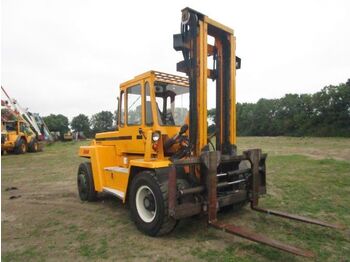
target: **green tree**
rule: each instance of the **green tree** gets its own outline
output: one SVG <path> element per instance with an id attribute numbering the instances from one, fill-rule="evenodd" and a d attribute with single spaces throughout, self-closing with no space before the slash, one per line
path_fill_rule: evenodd
<path id="1" fill-rule="evenodd" d="M 71 126 L 74 131 L 79 132 L 83 132 L 83 134 L 87 137 L 89 137 L 91 132 L 90 126 L 89 119 L 86 115 L 82 114 L 78 114 L 80 115 L 74 117 L 71 122 Z"/>
<path id="2" fill-rule="evenodd" d="M 216 108 L 212 108 L 207 111 L 208 125 L 208 134 L 210 135 L 214 133 L 215 132 L 216 124 Z"/>
<path id="3" fill-rule="evenodd" d="M 253 117 L 255 112 L 256 104 L 252 103 L 237 103 L 236 108 L 236 116 L 237 134 L 243 136 L 247 136 L 252 135 L 254 134 L 253 123 Z"/>
<path id="4" fill-rule="evenodd" d="M 119 118 L 118 114 L 118 110 L 115 110 L 113 113 L 113 128 L 117 128 L 118 122 L 118 116 Z"/>
<path id="5" fill-rule="evenodd" d="M 54 114 L 50 114 L 49 116 L 43 117 L 44 121 L 46 124 L 49 130 L 55 132 L 60 132 L 61 138 L 63 135 L 63 134 L 69 131 L 69 121 L 67 117 L 61 114 L 56 115 Z"/>
<path id="6" fill-rule="evenodd" d="M 261 99 L 254 105 L 253 112 L 250 122 L 250 134 L 253 135 L 263 136 L 274 135 L 278 135 L 278 132 L 275 126 L 276 125 L 275 121 L 275 117 L 278 106 L 279 105 L 278 100 L 274 99 L 268 100 L 270 99 Z"/>
<path id="7" fill-rule="evenodd" d="M 347 84 L 341 84 L 337 86 L 330 85 L 325 87 L 319 92 L 313 95 L 313 112 L 312 123 L 315 128 L 315 135 L 320 136 L 350 136 L 350 86 Z"/>
<path id="8" fill-rule="evenodd" d="M 113 114 L 109 111 L 102 111 L 98 113 L 93 115 L 91 119 L 92 130 L 94 134 L 101 132 L 107 131 L 111 131 L 113 127 Z"/>
<path id="9" fill-rule="evenodd" d="M 283 97 L 279 99 L 261 99 L 256 103 L 237 103 L 236 107 L 237 129 L 237 134 L 241 136 L 243 135 L 268 136 L 284 135 L 295 136 L 341 136 L 350 137 L 350 79 L 344 84 L 325 86 L 322 90 L 314 94 L 287 94 Z M 208 111 L 208 119 L 215 122 L 215 108 Z M 207 129 L 215 131 L 215 123 Z"/>

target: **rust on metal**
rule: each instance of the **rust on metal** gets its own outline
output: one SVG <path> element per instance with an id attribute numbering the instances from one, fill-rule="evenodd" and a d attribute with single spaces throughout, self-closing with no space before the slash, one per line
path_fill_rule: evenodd
<path id="1" fill-rule="evenodd" d="M 216 178 L 217 170 L 217 163 L 216 152 L 209 152 L 209 163 L 207 177 L 208 185 L 208 218 L 210 222 L 212 221 L 216 221 L 217 219 L 217 176 Z"/>
<path id="2" fill-rule="evenodd" d="M 243 160 L 248 160 L 248 158 L 244 155 L 232 155 L 234 156 L 228 155 L 223 155 L 225 154 L 221 155 L 221 163 L 230 162 L 239 162 Z"/>
<path id="3" fill-rule="evenodd" d="M 344 226 L 335 224 L 332 224 L 321 221 L 314 219 L 308 218 L 301 216 L 287 213 L 279 211 L 265 209 L 255 206 L 252 205 L 251 208 L 256 211 L 268 214 L 277 216 L 294 220 L 317 225 L 325 227 L 333 228 L 338 229 L 344 229 Z"/>
<path id="4" fill-rule="evenodd" d="M 209 224 L 215 228 L 223 230 L 225 232 L 235 235 L 263 244 L 267 245 L 271 247 L 279 249 L 283 251 L 291 253 L 297 255 L 311 258 L 315 256 L 314 255 L 311 251 L 292 246 L 281 242 L 253 232 L 247 230 L 241 227 L 238 227 L 233 225 L 220 223 L 216 222 L 213 222 Z"/>
<path id="5" fill-rule="evenodd" d="M 187 77 L 184 77 L 170 74 L 157 71 L 152 71 L 154 74 L 157 82 L 158 81 L 164 81 L 169 82 L 180 85 L 185 86 L 189 86 L 189 82 Z"/>
<path id="6" fill-rule="evenodd" d="M 180 219 L 192 216 L 198 214 L 202 211 L 202 207 L 201 203 L 182 203 L 184 204 L 177 205 L 175 208 L 175 214 L 174 218 L 176 219 Z"/>
<path id="7" fill-rule="evenodd" d="M 219 196 L 218 199 L 219 207 L 222 207 L 234 204 L 241 203 L 246 200 L 247 196 L 247 191 L 245 190 L 236 190 L 234 194 Z"/>
<path id="8" fill-rule="evenodd" d="M 244 152 L 244 153 L 247 157 L 249 160 L 251 164 L 252 178 L 252 184 L 253 182 L 252 189 L 252 197 L 251 202 L 253 206 L 257 206 L 258 205 L 259 195 L 260 182 L 259 165 L 262 153 L 261 154 L 261 149 L 252 149 L 250 150 Z"/>
<path id="9" fill-rule="evenodd" d="M 203 192 L 205 189 L 205 187 L 203 186 L 196 186 L 198 187 L 193 187 L 185 189 L 178 190 L 180 191 L 178 192 L 182 195 L 195 194 Z"/>
<path id="10" fill-rule="evenodd" d="M 191 158 L 183 159 L 175 159 L 172 164 L 176 166 L 189 165 L 191 165 L 200 164 L 201 162 L 199 157 L 189 157 Z"/>
<path id="11" fill-rule="evenodd" d="M 213 222 L 217 220 L 217 211 L 218 207 L 217 194 L 217 167 L 220 162 L 220 153 L 217 151 L 206 151 L 201 154 L 202 168 L 205 175 L 206 183 L 206 187 L 208 195 L 207 199 L 208 201 L 208 218 L 209 222 Z"/>

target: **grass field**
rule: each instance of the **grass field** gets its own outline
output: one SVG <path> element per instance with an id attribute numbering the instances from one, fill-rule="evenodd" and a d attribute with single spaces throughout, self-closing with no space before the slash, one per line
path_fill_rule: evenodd
<path id="1" fill-rule="evenodd" d="M 76 183 L 76 171 L 81 160 L 77 155 L 78 147 L 88 142 L 58 143 L 46 147 L 43 152 L 23 155 L 2 155 L 1 177 L 2 213 L 2 261 L 84 261 L 88 260 L 137 261 L 310 261 L 206 227 L 206 217 L 199 217 L 183 220 L 171 234 L 160 238 L 152 238 L 139 233 L 129 218 L 129 210 L 119 200 L 106 196 L 93 203 L 82 203 L 77 196 Z M 238 146 L 240 150 L 251 148 L 261 148 L 269 154 L 267 162 L 268 174 L 268 194 L 260 201 L 261 206 L 320 219 L 326 221 L 345 225 L 350 229 L 350 139 L 332 138 L 295 138 L 283 137 L 271 138 L 243 137 L 238 139 Z M 219 220 L 244 226 L 282 241 L 314 251 L 317 256 L 316 261 L 350 261 L 350 230 L 338 231 L 256 213 L 246 207 L 236 213 L 219 213 Z M 5 190 L 10 187 L 17 187 L 17 190 Z M 12 196 L 20 196 L 19 198 L 8 199 Z"/>

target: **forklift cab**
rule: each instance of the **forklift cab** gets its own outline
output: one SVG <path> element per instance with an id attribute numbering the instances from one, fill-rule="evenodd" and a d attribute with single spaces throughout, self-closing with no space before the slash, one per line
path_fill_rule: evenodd
<path id="1" fill-rule="evenodd" d="M 128 144 L 128 152 L 141 153 L 145 153 L 145 145 L 144 141 L 147 136 L 147 132 L 151 131 L 153 136 L 161 135 L 164 142 L 179 132 L 181 126 L 184 125 L 189 109 L 189 91 L 187 78 L 172 75 L 154 71 L 150 71 L 138 76 L 131 80 L 120 85 L 120 96 L 118 108 L 118 135 L 129 137 L 134 141 Z"/>

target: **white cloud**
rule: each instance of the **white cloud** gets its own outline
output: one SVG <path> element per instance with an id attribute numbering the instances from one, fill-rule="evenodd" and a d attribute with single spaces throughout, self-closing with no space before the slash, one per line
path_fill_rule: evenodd
<path id="1" fill-rule="evenodd" d="M 63 113 L 71 118 L 81 112 L 89 115 L 104 110 L 115 110 L 119 84 L 144 71 L 155 69 L 176 74 L 176 63 L 182 59 L 180 54 L 172 49 L 172 34 L 178 33 L 182 8 L 189 6 L 234 29 L 237 40 L 237 53 L 242 59 L 242 69 L 237 72 L 237 99 L 241 102 L 253 102 L 262 97 L 269 98 L 280 97 L 287 93 L 314 93 L 326 85 L 344 82 L 350 77 L 350 19 L 349 15 L 350 5 L 348 1 L 221 1 L 141 1 L 89 1 L 83 0 L 67 1 L 27 1 L 3 0 L 2 8 L 2 86 L 25 107 L 45 115 L 52 113 Z"/>

